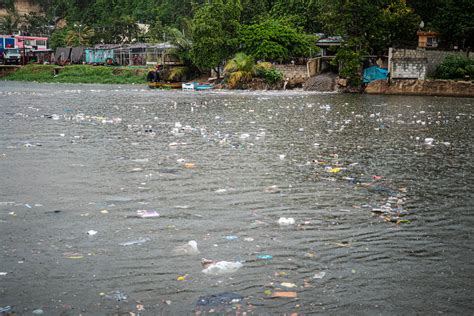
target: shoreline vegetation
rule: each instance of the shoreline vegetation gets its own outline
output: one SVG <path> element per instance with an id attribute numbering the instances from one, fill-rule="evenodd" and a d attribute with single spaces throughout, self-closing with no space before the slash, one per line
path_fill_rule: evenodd
<path id="1" fill-rule="evenodd" d="M 147 77 L 151 67 L 144 67 L 124 66 L 120 67 L 110 66 L 84 65 L 68 65 L 64 66 L 52 65 L 29 64 L 19 68 L 15 71 L 4 76 L 0 80 L 17 81 L 24 81 L 44 83 L 62 83 L 107 84 L 148 84 Z M 273 68 L 270 63 L 266 63 L 243 65 L 230 63 L 227 76 L 218 80 L 216 87 L 220 88 L 252 90 L 281 90 L 283 87 L 283 74 Z M 194 79 L 184 81 L 176 80 L 171 80 L 169 72 L 165 70 L 163 84 L 165 85 L 170 82 L 181 83 L 203 80 L 203 75 Z"/>
<path id="2" fill-rule="evenodd" d="M 146 77 L 149 69 L 142 67 L 138 68 L 128 67 L 115 67 L 103 66 L 81 65 L 70 65 L 62 67 L 54 65 L 40 65 L 30 64 L 22 67 L 16 71 L 3 77 L 2 80 L 17 81 L 33 81 L 43 83 L 82 83 L 105 84 L 147 84 Z"/>

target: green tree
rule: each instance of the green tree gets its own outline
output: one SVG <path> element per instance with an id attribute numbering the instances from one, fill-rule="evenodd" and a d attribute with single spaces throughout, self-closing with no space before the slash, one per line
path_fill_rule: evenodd
<path id="1" fill-rule="evenodd" d="M 333 65 L 341 65 L 339 73 L 341 77 L 348 79 L 349 85 L 354 86 L 359 86 L 361 83 L 361 73 L 362 63 L 368 53 L 365 49 L 367 46 L 365 39 L 361 38 L 354 37 L 342 45 L 339 49 L 336 54 L 336 58 L 332 61 Z"/>
<path id="2" fill-rule="evenodd" d="M 65 45 L 70 47 L 75 46 L 88 46 L 92 43 L 90 41 L 94 34 L 94 33 L 93 29 L 88 26 L 79 25 L 75 25 L 69 29 L 66 34 L 64 38 Z"/>
<path id="3" fill-rule="evenodd" d="M 280 19 L 284 19 L 290 21 L 294 26 L 301 27 L 307 32 L 312 33 L 320 32 L 322 28 L 321 20 L 318 18 L 321 12 L 321 0 L 277 0 L 272 3 L 270 14 L 273 18 Z"/>
<path id="4" fill-rule="evenodd" d="M 471 0 L 445 0 L 441 6 L 432 23 L 435 29 L 440 32 L 443 46 L 450 47 L 455 45 L 461 48 L 474 48 L 474 2 Z"/>
<path id="5" fill-rule="evenodd" d="M 66 37 L 68 30 L 67 28 L 58 28 L 52 33 L 49 42 L 49 46 L 54 50 L 59 47 L 63 47 L 67 46 L 66 43 Z"/>
<path id="6" fill-rule="evenodd" d="M 429 1 L 421 0 L 407 0 L 408 5 L 413 8 L 415 13 L 419 15 L 423 21 L 425 30 L 430 30 L 439 32 L 441 37 L 441 47 L 450 48 L 455 45 L 463 48 L 474 47 L 474 20 L 473 16 L 474 8 L 474 2 L 470 0 L 433 0 Z"/>
<path id="7" fill-rule="evenodd" d="M 238 45 L 237 35 L 240 25 L 239 21 L 241 10 L 240 2 L 237 0 L 227 0 L 225 3 L 221 0 L 215 0 L 210 3 L 204 5 L 197 10 L 194 16 L 192 24 L 192 30 L 193 46 L 191 50 L 191 59 L 196 66 L 202 69 L 214 68 L 219 73 L 218 66 L 235 51 Z"/>
<path id="8" fill-rule="evenodd" d="M 48 27 L 49 23 L 48 19 L 46 16 L 38 14 L 37 12 L 31 12 L 27 15 L 24 15 L 23 19 L 25 22 L 27 26 L 27 32 L 36 35 L 40 35 L 47 34 L 49 31 Z"/>
<path id="9" fill-rule="evenodd" d="M 265 18 L 269 17 L 270 3 L 266 0 L 242 0 L 241 2 L 242 6 L 241 23 L 244 24 L 254 23 Z"/>
<path id="10" fill-rule="evenodd" d="M 178 57 L 180 61 L 184 66 L 178 67 L 173 67 L 170 71 L 169 78 L 172 80 L 176 80 L 179 78 L 183 78 L 187 75 L 196 71 L 191 59 L 190 52 L 193 44 L 191 39 L 182 31 L 175 28 L 166 28 L 165 35 L 169 42 L 177 48 L 170 49 L 165 53 L 173 55 Z"/>
<path id="11" fill-rule="evenodd" d="M 324 1 L 321 18 L 325 25 L 325 29 L 329 34 L 341 35 L 350 38 L 359 38 L 368 51 L 375 54 L 387 50 L 387 48 L 393 45 L 405 44 L 409 42 L 416 43 L 416 33 L 418 25 L 420 21 L 419 17 L 415 15 L 412 9 L 407 6 L 405 0 L 381 0 L 377 1 L 363 0 L 337 0 L 333 1 Z"/>
<path id="12" fill-rule="evenodd" d="M 303 33 L 301 29 L 275 19 L 268 19 L 260 23 L 243 26 L 239 33 L 239 40 L 244 51 L 258 59 L 265 60 L 284 61 L 292 58 L 303 57 L 307 57 L 319 50 L 316 46 L 316 37 L 309 35 Z"/>
<path id="13" fill-rule="evenodd" d="M 418 41 L 417 40 L 416 31 L 421 21 L 420 17 L 415 14 L 412 8 L 408 7 L 404 1 L 393 1 L 382 9 L 381 20 L 381 24 L 385 31 L 382 33 L 381 40 L 375 41 L 381 49 L 386 49 L 387 46 L 411 46 Z"/>

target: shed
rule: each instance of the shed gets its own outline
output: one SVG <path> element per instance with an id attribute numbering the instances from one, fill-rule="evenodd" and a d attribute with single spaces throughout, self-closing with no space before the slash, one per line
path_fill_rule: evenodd
<path id="1" fill-rule="evenodd" d="M 70 58 L 72 63 L 82 63 L 80 62 L 84 61 L 84 47 L 73 47 L 71 51 L 71 55 Z"/>
<path id="2" fill-rule="evenodd" d="M 58 47 L 56 50 L 54 57 L 57 64 L 58 63 L 64 63 L 68 60 L 70 59 L 71 51 L 72 49 L 69 47 Z"/>

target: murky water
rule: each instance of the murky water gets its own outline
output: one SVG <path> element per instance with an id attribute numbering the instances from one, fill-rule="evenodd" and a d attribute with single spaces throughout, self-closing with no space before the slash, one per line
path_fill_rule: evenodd
<path id="1" fill-rule="evenodd" d="M 294 313 L 303 314 L 471 314 L 473 310 L 474 244 L 473 99 L 318 94 L 299 92 L 210 92 L 152 91 L 136 86 L 32 84 L 0 82 L 0 308 L 8 306 L 19 315 L 29 315 L 38 308 L 48 315 L 129 315 L 186 314 L 216 312 L 258 314 Z M 201 258 L 242 263 L 242 267 L 233 273 L 215 276 L 202 273 Z M 229 304 L 205 304 L 199 297 L 229 292 L 238 296 Z M 194 239 L 201 253 L 187 256 L 172 250 Z M 277 222 L 282 217 L 295 219 L 295 225 L 280 226 Z M 296 298 L 278 297 L 278 292 L 296 292 Z M 160 217 L 140 218 L 139 214 L 156 214 Z"/>

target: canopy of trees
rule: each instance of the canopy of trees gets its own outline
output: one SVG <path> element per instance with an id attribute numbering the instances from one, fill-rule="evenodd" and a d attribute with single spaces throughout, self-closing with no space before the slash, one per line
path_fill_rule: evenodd
<path id="1" fill-rule="evenodd" d="M 240 0 L 241 13 L 239 17 L 239 24 L 246 25 L 260 23 L 268 19 L 276 19 L 289 21 L 296 27 L 302 27 L 305 32 L 311 34 L 323 32 L 330 35 L 364 36 L 375 49 L 389 45 L 401 45 L 413 40 L 419 24 L 423 20 L 426 29 L 434 30 L 440 32 L 443 40 L 443 45 L 447 47 L 455 45 L 466 48 L 474 46 L 474 2 L 470 0 L 379 0 L 375 1 L 363 0 Z M 65 19 L 69 25 L 75 24 L 86 25 L 94 30 L 94 41 L 109 41 L 118 34 L 127 39 L 126 33 L 134 33 L 132 25 L 138 23 L 154 25 L 159 24 L 180 29 L 187 27 L 199 9 L 203 6 L 219 2 L 215 0 L 38 0 L 34 2 L 41 5 L 51 25 L 59 19 Z M 0 1 L 0 8 L 14 9 L 14 0 Z M 7 18 L 0 19 L 0 32 L 6 31 L 4 26 Z M 11 25 L 12 16 L 9 21 Z"/>
<path id="2" fill-rule="evenodd" d="M 267 19 L 259 23 L 246 25 L 241 28 L 239 40 L 243 50 L 257 59 L 281 61 L 293 57 L 306 56 L 310 56 L 317 51 L 316 42 L 316 37 L 306 34 L 299 29 L 289 24 L 273 19 Z"/>

